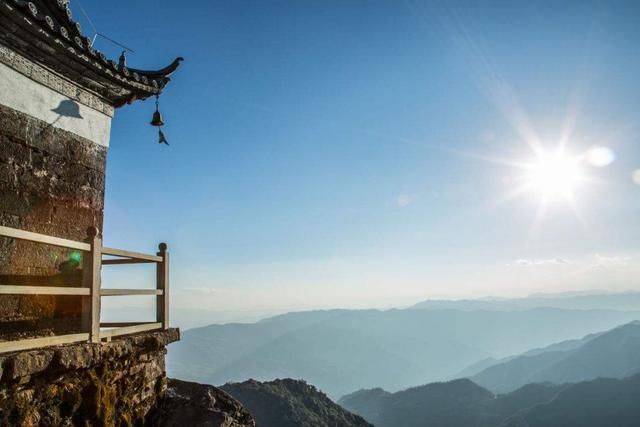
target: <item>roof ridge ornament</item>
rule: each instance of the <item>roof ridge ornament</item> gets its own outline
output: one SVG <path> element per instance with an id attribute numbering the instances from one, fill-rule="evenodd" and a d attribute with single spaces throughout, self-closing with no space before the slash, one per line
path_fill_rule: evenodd
<path id="1" fill-rule="evenodd" d="M 123 50 L 119 58 L 118 68 L 122 71 L 125 71 L 126 69 L 126 50 Z"/>

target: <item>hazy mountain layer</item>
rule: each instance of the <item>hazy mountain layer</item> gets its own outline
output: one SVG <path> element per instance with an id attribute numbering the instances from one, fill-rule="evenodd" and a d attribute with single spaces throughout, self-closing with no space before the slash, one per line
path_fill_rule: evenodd
<path id="1" fill-rule="evenodd" d="M 392 391 L 448 378 L 475 362 L 491 357 L 503 357 L 613 327 L 640 317 L 639 313 L 601 310 L 594 311 L 550 309 L 535 309 L 524 311 L 395 310 L 340 310 L 293 313 L 274 317 L 252 324 L 216 325 L 185 331 L 180 342 L 173 345 L 169 352 L 168 369 L 172 376 L 188 380 L 216 384 L 253 378 L 262 381 L 285 377 L 304 378 L 335 398 L 358 388 L 382 387 Z"/>
<path id="2" fill-rule="evenodd" d="M 551 426 L 574 427 L 637 427 L 640 422 L 640 374 L 620 380 L 616 379 L 598 379 L 566 386 L 555 398 L 545 403 L 541 403 L 511 417 L 503 423 L 501 427 L 546 427 Z"/>
<path id="3" fill-rule="evenodd" d="M 471 378 L 485 370 L 494 366 L 504 364 L 517 358 L 523 356 L 536 356 L 543 353 L 554 352 L 563 352 L 575 349 L 581 346 L 592 339 L 605 332 L 601 332 L 597 333 L 589 334 L 579 339 L 571 339 L 552 344 L 541 348 L 535 348 L 519 355 L 510 356 L 498 359 L 492 357 L 481 360 L 467 367 L 450 378 L 448 379 Z"/>
<path id="4" fill-rule="evenodd" d="M 576 382 L 594 379 L 599 377 L 622 378 L 640 372 L 640 322 L 632 322 L 600 334 L 590 335 L 582 339 L 558 344 L 547 347 L 548 352 L 543 349 L 528 352 L 523 355 L 489 367 L 471 377 L 473 381 L 495 392 L 506 392 L 514 390 L 528 383 L 537 382 L 548 382 L 557 383 Z"/>
<path id="5" fill-rule="evenodd" d="M 552 426 L 575 427 L 624 427 L 637 426 L 640 419 L 640 407 L 637 403 L 640 396 L 640 374 L 626 379 L 601 379 L 573 384 L 556 385 L 546 384 L 530 384 L 510 393 L 496 396 L 487 390 L 466 379 L 430 384 L 395 393 L 387 393 L 380 389 L 362 390 L 343 397 L 339 403 L 347 409 L 362 416 L 378 427 L 460 426 L 473 427 L 547 427 Z"/>
<path id="6" fill-rule="evenodd" d="M 494 311 L 526 310 L 544 307 L 565 309 L 596 310 L 621 310 L 636 311 L 640 310 L 640 292 L 625 292 L 623 293 L 581 294 L 570 293 L 550 294 L 538 294 L 520 298 L 494 298 L 459 300 L 426 300 L 418 303 L 410 308 L 414 309 L 431 309 L 486 310 Z"/>
<path id="7" fill-rule="evenodd" d="M 360 415 L 378 427 L 457 426 L 480 427 L 494 427 L 499 425 L 506 419 L 519 411 L 550 400 L 556 396 L 561 388 L 544 385 L 530 385 L 508 395 L 496 397 L 491 392 L 467 379 L 461 379 L 448 382 L 429 384 L 394 393 L 387 393 L 379 389 L 361 390 L 340 399 L 339 404 L 351 411 Z"/>

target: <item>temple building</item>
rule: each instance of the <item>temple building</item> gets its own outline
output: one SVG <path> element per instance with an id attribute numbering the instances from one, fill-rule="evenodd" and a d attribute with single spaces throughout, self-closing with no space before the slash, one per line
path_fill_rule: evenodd
<path id="1" fill-rule="evenodd" d="M 153 71 L 130 68 L 123 54 L 116 62 L 94 48 L 73 17 L 67 0 L 0 0 L 0 425 L 139 425 L 147 422 L 167 389 L 164 359 L 167 344 L 179 339 L 179 330 L 169 327 L 169 262 L 167 244 L 161 243 L 157 254 L 144 254 L 102 246 L 101 236 L 104 208 L 105 170 L 114 109 L 161 94 L 183 58 L 177 58 L 166 67 Z M 106 324 L 100 318 L 101 297 L 142 294 L 157 299 L 156 321 Z M 105 265 L 145 263 L 157 269 L 157 283 L 142 290 L 101 288 L 101 270 Z"/>
<path id="2" fill-rule="evenodd" d="M 89 227 L 102 229 L 105 185 L 105 171 L 111 123 L 116 108 L 160 94 L 169 81 L 169 76 L 178 66 L 182 58 L 177 58 L 167 67 L 154 71 L 141 70 L 128 67 L 123 57 L 116 62 L 92 47 L 91 40 L 84 36 L 66 0 L 0 0 L 0 225 L 63 238 L 84 241 Z M 23 241 L 0 239 L 0 285 L 40 284 L 47 285 L 78 284 L 81 279 L 78 254 L 71 250 L 57 249 Z M 69 318 L 79 316 L 77 298 L 66 296 L 4 296 L 0 297 L 0 333 L 10 332 L 14 326 L 24 325 L 25 321 L 32 322 L 30 327 L 69 327 Z M 56 320 L 65 318 L 64 324 Z M 43 323 L 42 319 L 55 319 Z"/>

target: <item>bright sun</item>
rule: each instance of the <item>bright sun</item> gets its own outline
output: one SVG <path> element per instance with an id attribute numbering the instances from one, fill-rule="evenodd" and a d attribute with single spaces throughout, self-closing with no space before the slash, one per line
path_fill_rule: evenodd
<path id="1" fill-rule="evenodd" d="M 551 147 L 544 147 L 541 143 L 529 144 L 533 155 L 527 160 L 517 160 L 505 158 L 483 157 L 483 160 L 508 166 L 511 170 L 510 174 L 504 178 L 504 182 L 508 184 L 507 192 L 498 200 L 498 204 L 526 196 L 534 198 L 538 202 L 533 227 L 534 229 L 546 215 L 548 210 L 554 206 L 560 208 L 567 207 L 572 210 L 578 220 L 585 225 L 584 220 L 580 211 L 580 202 L 584 200 L 591 186 L 603 183 L 594 173 L 595 168 L 602 168 L 611 164 L 615 159 L 615 154 L 610 148 L 603 146 L 594 146 L 577 154 L 571 151 L 567 145 L 567 141 L 562 141 Z"/>
<path id="2" fill-rule="evenodd" d="M 569 199 L 573 198 L 576 188 L 581 181 L 586 178 L 582 170 L 579 158 L 570 156 L 559 150 L 551 153 L 545 152 L 539 152 L 533 162 L 525 165 L 523 169 L 525 173 L 523 177 L 524 185 L 528 190 L 536 192 L 544 200 L 549 200 L 561 198 L 565 199 Z"/>

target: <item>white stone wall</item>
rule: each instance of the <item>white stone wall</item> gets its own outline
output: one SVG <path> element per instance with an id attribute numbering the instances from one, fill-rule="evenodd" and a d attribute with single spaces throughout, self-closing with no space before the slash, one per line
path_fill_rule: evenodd
<path id="1" fill-rule="evenodd" d="M 108 147 L 110 135 L 111 117 L 103 113 L 71 99 L 44 85 L 35 81 L 0 62 L 0 104 L 29 115 L 50 124 L 52 126 L 65 130 L 103 146 Z"/>

